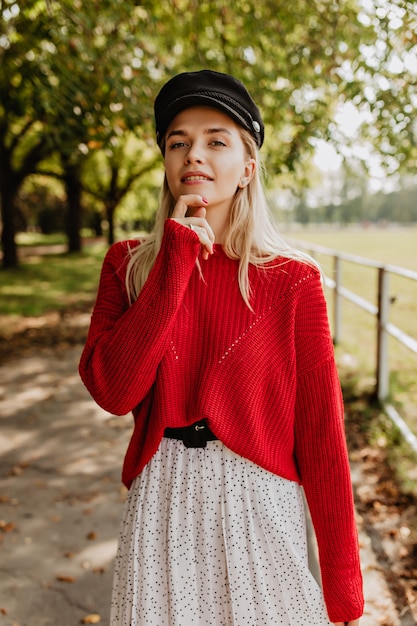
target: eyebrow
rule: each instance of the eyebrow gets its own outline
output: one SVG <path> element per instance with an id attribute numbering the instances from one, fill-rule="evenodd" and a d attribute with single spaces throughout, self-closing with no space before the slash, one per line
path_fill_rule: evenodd
<path id="1" fill-rule="evenodd" d="M 231 133 L 227 128 L 223 127 L 219 127 L 217 128 L 209 128 L 204 131 L 204 133 L 209 135 L 221 133 L 225 133 L 231 136 Z M 183 136 L 181 137 L 187 136 L 187 132 L 183 130 L 179 129 L 177 130 L 173 130 L 168 133 L 167 138 L 168 139 L 173 136 Z"/>

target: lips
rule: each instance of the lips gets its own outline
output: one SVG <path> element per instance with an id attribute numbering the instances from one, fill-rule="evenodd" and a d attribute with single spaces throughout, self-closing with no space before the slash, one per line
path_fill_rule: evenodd
<path id="1" fill-rule="evenodd" d="M 208 175 L 204 173 L 200 172 L 189 172 L 182 177 L 181 180 L 182 183 L 189 183 L 198 182 L 210 181 L 214 180 Z"/>

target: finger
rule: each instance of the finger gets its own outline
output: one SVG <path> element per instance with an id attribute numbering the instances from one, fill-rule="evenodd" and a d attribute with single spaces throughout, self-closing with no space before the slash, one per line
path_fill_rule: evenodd
<path id="1" fill-rule="evenodd" d="M 199 237 L 201 242 L 206 243 L 202 239 L 203 236 L 206 236 L 206 240 L 213 244 L 215 240 L 215 236 L 213 231 L 211 227 L 207 221 L 203 218 L 185 218 L 171 217 L 170 219 L 179 223 L 187 227 L 191 227 L 196 233 Z"/>
<path id="2" fill-rule="evenodd" d="M 207 212 L 205 207 L 198 207 L 193 213 L 192 217 L 198 217 L 205 218 Z"/>
<path id="3" fill-rule="evenodd" d="M 207 200 L 204 199 L 201 195 L 197 194 L 188 194 L 179 196 L 173 210 L 171 217 L 176 218 L 184 218 L 186 214 L 188 209 L 193 207 L 198 208 L 204 208 L 204 204 L 207 204 Z"/>
<path id="4" fill-rule="evenodd" d="M 203 258 L 207 259 L 209 255 L 213 253 L 213 243 L 207 232 L 206 228 L 204 227 L 197 226 L 194 224 L 187 223 L 186 225 L 190 226 L 195 233 L 196 233 L 199 238 L 202 249 Z M 208 226 L 207 222 L 205 226 Z"/>
<path id="5" fill-rule="evenodd" d="M 186 218 L 186 224 L 190 226 L 190 224 L 199 229 L 203 229 L 211 243 L 214 243 L 215 239 L 214 233 L 210 225 L 205 218 L 191 217 L 193 218 Z"/>

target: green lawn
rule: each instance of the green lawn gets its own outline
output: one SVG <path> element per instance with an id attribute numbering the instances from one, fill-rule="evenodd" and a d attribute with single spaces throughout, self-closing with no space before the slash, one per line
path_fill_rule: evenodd
<path id="1" fill-rule="evenodd" d="M 0 271 L 0 315 L 33 316 L 40 316 L 49 311 L 67 309 L 82 309 L 93 302 L 97 287 L 102 260 L 106 249 L 105 244 L 96 244 L 84 248 L 83 252 L 76 254 L 49 254 L 33 256 L 22 255 L 20 265 L 17 269 Z M 32 241 L 30 245 L 41 245 L 45 241 Z M 53 245 L 60 242 L 54 240 Z"/>
<path id="2" fill-rule="evenodd" d="M 362 227 L 358 226 L 346 228 L 317 228 L 293 229 L 283 232 L 284 236 L 308 242 L 314 243 L 334 249 L 340 252 L 346 252 L 385 263 L 399 266 L 417 271 L 417 225 L 407 227 Z"/>
<path id="3" fill-rule="evenodd" d="M 353 228 L 332 231 L 326 230 L 311 230 L 295 231 L 288 234 L 292 238 L 305 242 L 317 244 L 333 249 L 340 253 L 344 252 L 382 263 L 401 267 L 417 271 L 417 228 L 397 228 L 365 229 Z M 398 276 L 392 275 L 390 281 L 390 294 L 392 301 L 390 321 L 400 327 L 409 334 L 417 339 L 417 326 L 415 321 L 417 317 L 417 281 L 412 280 Z M 342 284 L 349 289 L 373 304 L 377 304 L 378 274 L 376 269 L 362 266 L 355 263 L 344 261 L 342 267 Z M 334 279 L 334 268 L 332 258 L 323 254 L 316 254 L 315 256 L 326 275 Z M 356 306 L 353 311 L 358 311 Z"/>
<path id="4" fill-rule="evenodd" d="M 316 244 L 383 263 L 403 267 L 417 271 L 417 228 L 356 228 L 334 230 L 327 229 L 308 229 L 288 232 L 284 235 L 292 239 Z M 343 299 L 342 332 L 340 344 L 335 348 L 342 375 L 353 371 L 359 383 L 363 388 L 371 388 L 375 383 L 376 359 L 376 321 L 375 317 Z M 415 433 L 417 433 L 417 356 L 394 339 L 389 338 L 389 363 L 392 400 Z M 392 300 L 390 311 L 390 322 L 417 340 L 417 281 L 392 275 L 390 282 L 390 296 Z M 374 304 L 377 302 L 377 269 L 362 266 L 350 262 L 342 262 L 342 285 Z M 328 255 L 318 254 L 316 258 L 328 276 L 334 277 L 333 261 Z M 333 327 L 333 290 L 326 288 L 330 319 Z"/>

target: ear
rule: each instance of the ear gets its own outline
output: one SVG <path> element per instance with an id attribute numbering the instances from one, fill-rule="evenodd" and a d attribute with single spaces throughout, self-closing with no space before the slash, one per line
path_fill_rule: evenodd
<path id="1" fill-rule="evenodd" d="M 253 159 L 249 159 L 246 163 L 241 177 L 239 183 L 238 187 L 243 188 L 247 186 L 252 179 L 255 173 L 256 167 L 256 161 Z"/>

